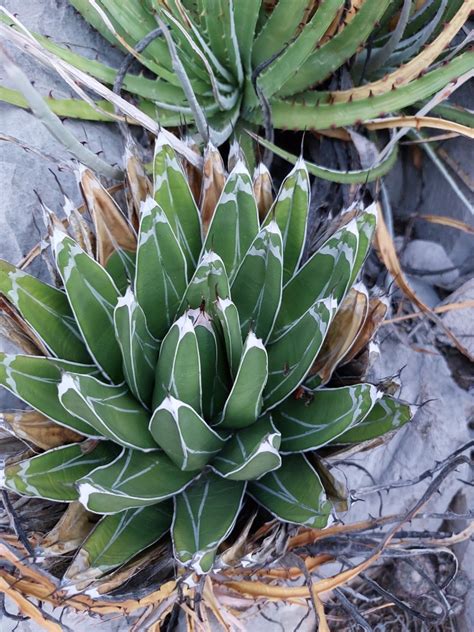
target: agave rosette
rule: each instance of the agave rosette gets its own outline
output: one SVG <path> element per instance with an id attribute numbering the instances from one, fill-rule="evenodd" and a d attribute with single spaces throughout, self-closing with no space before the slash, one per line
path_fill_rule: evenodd
<path id="1" fill-rule="evenodd" d="M 71 4 L 107 39 L 138 61 L 145 73 L 125 72 L 122 87 L 136 97 L 139 107 L 166 126 L 196 125 L 204 139 L 209 134 L 213 143 L 220 146 L 233 132 L 265 123 L 264 110 L 278 129 L 321 130 L 369 121 L 389 113 L 406 113 L 462 75 L 472 70 L 474 53 L 457 48 L 452 42 L 468 20 L 473 7 L 472 0 L 433 0 L 415 3 L 410 0 L 368 0 L 348 2 L 344 0 L 281 0 L 271 3 L 254 0 L 71 0 Z M 42 36 L 33 34 L 40 44 L 66 62 L 104 83 L 113 85 L 117 78 L 116 70 L 98 61 L 86 59 Z M 49 106 L 64 116 L 108 120 L 107 113 L 86 103 L 69 103 L 48 99 Z M 440 116 L 472 127 L 472 114 L 448 104 L 439 111 Z M 23 100 L 6 88 L 1 88 L 0 97 L 19 105 Z M 337 87 L 329 81 L 338 76 Z M 10 15 L 3 20 L 12 23 Z"/>
<path id="2" fill-rule="evenodd" d="M 158 137 L 155 154 L 153 193 L 140 206 L 137 232 L 90 172 L 83 169 L 80 183 L 95 225 L 95 250 L 86 230 L 75 240 L 55 220 L 51 244 L 63 288 L 58 289 L 5 262 L 0 262 L 0 293 L 38 345 L 39 355 L 0 355 L 0 383 L 34 409 L 21 416 L 4 415 L 18 435 L 46 450 L 30 458 L 17 458 L 5 465 L 2 485 L 17 494 L 69 503 L 79 500 L 86 510 L 102 516 L 82 543 L 65 577 L 72 582 L 107 574 L 170 532 L 177 563 L 203 574 L 213 567 L 220 544 L 229 536 L 246 503 L 257 504 L 281 521 L 322 529 L 329 520 L 332 506 L 320 477 L 316 450 L 327 445 L 349 445 L 377 437 L 402 425 L 411 418 L 411 407 L 367 383 L 327 387 L 337 365 L 350 362 L 371 337 L 380 300 L 372 304 L 357 278 L 369 250 L 376 223 L 376 205 L 353 210 L 302 265 L 309 210 L 309 178 L 302 159 L 285 179 L 270 211 L 259 216 L 253 182 L 243 161 L 238 159 L 225 183 L 209 224 L 203 221 L 177 156 L 163 136 Z M 74 214 L 69 208 L 69 226 L 74 226 Z M 141 198 L 149 189 L 141 180 Z M 46 424 L 50 435 L 39 430 Z"/>

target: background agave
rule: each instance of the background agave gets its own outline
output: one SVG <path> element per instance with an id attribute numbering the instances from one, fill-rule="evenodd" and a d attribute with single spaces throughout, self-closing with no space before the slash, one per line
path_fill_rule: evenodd
<path id="1" fill-rule="evenodd" d="M 425 107 L 426 99 L 473 69 L 473 53 L 462 51 L 470 39 L 454 43 L 473 7 L 472 0 L 436 0 L 427 2 L 375 0 L 345 2 L 341 0 L 281 0 L 277 2 L 217 0 L 70 0 L 84 17 L 110 41 L 129 53 L 120 72 L 74 53 L 39 35 L 34 35 L 43 47 L 79 69 L 118 90 L 123 87 L 137 98 L 139 107 L 165 126 L 179 126 L 185 122 L 198 129 L 202 137 L 220 146 L 232 133 L 264 124 L 269 137 L 272 129 L 325 130 L 366 122 L 374 129 L 398 126 L 431 126 L 451 129 L 449 120 L 472 127 L 472 115 L 446 103 L 438 112 L 444 119 L 416 120 L 405 118 L 387 121 L 373 119 L 391 113 L 426 113 L 439 103 Z M 62 115 L 107 120 L 107 103 L 94 107 L 92 103 L 49 101 L 50 107 Z M 2 88 L 0 96 L 18 104 L 25 103 L 11 91 Z M 128 72 L 134 59 L 142 65 L 138 73 Z M 386 172 L 394 160 L 385 162 Z M 367 173 L 357 181 L 366 181 Z"/>
<path id="2" fill-rule="evenodd" d="M 65 291 L 46 284 L 7 263 L 0 263 L 0 289 L 5 311 L 29 339 L 37 355 L 0 355 L 0 383 L 36 410 L 4 417 L 16 433 L 46 451 L 26 459 L 24 454 L 5 464 L 2 485 L 21 495 L 66 502 L 78 500 L 87 510 L 103 516 L 82 543 L 64 578 L 70 581 L 90 580 L 111 571 L 171 531 L 176 561 L 201 574 L 213 566 L 218 547 L 229 535 L 239 515 L 248 516 L 255 503 L 282 521 L 320 528 L 328 524 L 335 485 L 315 450 L 324 446 L 347 445 L 371 439 L 405 424 L 411 417 L 411 407 L 365 382 L 335 387 L 334 369 L 359 357 L 384 313 L 383 301 L 368 298 L 366 289 L 356 280 L 368 252 L 376 222 L 376 206 L 354 206 L 326 236 L 318 250 L 302 265 L 309 203 L 308 173 L 301 160 L 286 178 L 271 210 L 258 212 L 260 168 L 253 182 L 242 160 L 237 161 L 226 182 L 209 222 L 200 214 L 177 156 L 162 134 L 156 144 L 153 191 L 129 222 L 90 170 L 82 169 L 79 181 L 96 229 L 93 236 L 76 210 L 67 204 L 68 224 L 76 239 L 65 233 L 65 225 L 51 214 L 53 252 Z M 136 178 L 140 166 L 128 155 L 128 172 L 135 184 L 128 189 L 134 209 L 150 188 L 144 176 Z"/>

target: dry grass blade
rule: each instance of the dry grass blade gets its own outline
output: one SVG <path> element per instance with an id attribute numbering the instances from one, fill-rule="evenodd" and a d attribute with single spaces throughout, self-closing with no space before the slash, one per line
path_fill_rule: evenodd
<path id="1" fill-rule="evenodd" d="M 400 262 L 396 251 L 395 246 L 386 226 L 382 211 L 379 206 L 376 234 L 375 239 L 375 246 L 379 256 L 398 286 L 407 297 L 425 313 L 430 312 L 430 308 L 417 296 L 410 286 L 402 270 Z"/>
<path id="2" fill-rule="evenodd" d="M 445 216 L 426 214 L 428 215 L 416 215 L 412 217 L 417 220 L 422 220 L 456 229 L 457 229 L 470 234 L 474 234 L 474 227 L 460 220 Z"/>
<path id="3" fill-rule="evenodd" d="M 371 120 L 364 123 L 364 127 L 371 130 L 389 129 L 403 127 L 420 129 L 427 128 L 442 130 L 465 136 L 474 140 L 474 130 L 462 124 L 451 121 L 429 116 L 398 116 L 394 117 L 380 118 Z"/>
<path id="4" fill-rule="evenodd" d="M 468 300 L 466 301 L 446 304 L 433 308 L 433 313 L 438 314 L 447 313 L 445 312 L 474 308 L 474 300 Z M 420 311 L 395 317 L 387 320 L 382 323 L 384 325 L 396 323 L 421 317 L 426 315 L 426 312 Z"/>

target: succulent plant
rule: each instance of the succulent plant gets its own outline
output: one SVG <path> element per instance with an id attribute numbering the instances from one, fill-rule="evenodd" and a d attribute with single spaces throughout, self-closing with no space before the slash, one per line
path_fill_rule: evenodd
<path id="1" fill-rule="evenodd" d="M 121 565 L 170 531 L 177 562 L 194 572 L 205 573 L 213 567 L 219 546 L 230 534 L 239 516 L 256 504 L 279 520 L 320 529 L 327 525 L 333 507 L 318 450 L 324 446 L 353 445 L 398 428 L 411 418 L 411 407 L 368 383 L 333 385 L 334 370 L 359 356 L 385 311 L 382 301 L 371 298 L 357 279 L 368 252 L 376 224 L 376 206 L 355 205 L 329 231 L 319 249 L 302 263 L 309 209 L 309 178 L 302 159 L 285 179 L 270 210 L 258 209 L 261 169 L 252 180 L 242 160 L 237 160 L 210 218 L 203 222 L 178 158 L 164 135 L 159 135 L 155 151 L 153 193 L 143 201 L 138 214 L 129 221 L 92 173 L 81 169 L 81 187 L 95 227 L 94 236 L 72 206 L 67 204 L 67 222 L 50 215 L 52 248 L 63 290 L 45 283 L 6 262 L 0 262 L 0 290 L 3 308 L 30 341 L 30 354 L 0 354 L 0 383 L 34 409 L 23 413 L 3 415 L 16 434 L 37 447 L 35 456 L 21 455 L 5 463 L 2 486 L 17 494 L 68 503 L 79 500 L 86 509 L 101 516 L 91 533 L 86 536 L 65 576 L 67 581 L 94 579 Z M 136 204 L 150 188 L 142 175 L 128 191 Z M 141 174 L 136 163 L 132 173 Z"/>
<path id="2" fill-rule="evenodd" d="M 117 84 L 118 71 L 97 61 L 86 59 L 44 37 L 35 36 L 45 49 L 100 81 L 123 88 L 137 98 L 139 107 L 165 126 L 195 125 L 204 139 L 209 138 L 218 147 L 236 130 L 270 124 L 279 129 L 322 130 L 365 122 L 392 112 L 405 112 L 417 103 L 414 113 L 421 108 L 423 101 L 473 68 L 473 52 L 461 52 L 464 44 L 456 48 L 452 42 L 469 17 L 473 2 L 438 0 L 426 2 L 371 0 L 346 2 L 342 0 L 280 0 L 276 3 L 256 0 L 71 0 L 71 4 L 105 37 L 129 55 Z M 106 104 L 99 109 L 85 102 L 64 102 L 48 99 L 49 106 L 60 114 L 94 119 L 107 119 Z M 440 115 L 457 121 L 463 114 L 447 106 Z M 2 88 L 0 96 L 18 104 L 23 102 L 9 90 Z M 134 58 L 142 65 L 139 73 L 127 72 Z"/>

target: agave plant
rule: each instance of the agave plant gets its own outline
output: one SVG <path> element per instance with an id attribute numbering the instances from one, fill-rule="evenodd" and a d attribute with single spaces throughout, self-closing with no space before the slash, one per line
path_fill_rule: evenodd
<path id="1" fill-rule="evenodd" d="M 75 582 L 94 579 L 119 566 L 170 532 L 176 561 L 191 572 L 206 573 L 214 566 L 220 545 L 228 538 L 239 516 L 249 516 L 257 503 L 267 517 L 312 528 L 325 528 L 332 513 L 331 491 L 323 486 L 328 476 L 316 452 L 323 446 L 348 445 L 375 438 L 404 424 L 411 418 L 411 407 L 368 383 L 333 385 L 334 370 L 360 355 L 385 310 L 379 298 L 370 300 L 358 277 L 369 250 L 376 223 L 376 205 L 354 207 L 330 230 L 319 249 L 302 264 L 309 209 L 309 179 L 303 160 L 287 176 L 270 211 L 259 214 L 253 181 L 241 159 L 228 176 L 209 223 L 204 223 L 176 154 L 162 134 L 155 145 L 153 195 L 140 204 L 137 233 L 90 170 L 81 169 L 80 183 L 96 229 L 93 237 L 72 207 L 67 208 L 68 222 L 59 222 L 52 213 L 52 248 L 63 288 L 58 290 L 4 261 L 0 265 L 0 289 L 5 309 L 34 343 L 34 354 L 0 355 L 0 383 L 33 408 L 30 412 L 3 415 L 17 435 L 44 449 L 39 454 L 16 457 L 5 464 L 1 485 L 17 494 L 68 503 L 77 501 L 101 518 L 82 543 L 64 579 Z M 136 200 L 147 194 L 146 180 L 129 192 Z M 77 239 L 65 232 L 67 223 Z"/>
<path id="2" fill-rule="evenodd" d="M 234 131 L 266 124 L 280 129 L 319 130 L 351 125 L 395 112 L 408 112 L 411 106 L 418 105 L 472 68 L 473 54 L 454 47 L 453 41 L 468 19 L 473 6 L 471 1 L 353 0 L 280 0 L 274 3 L 254 0 L 71 0 L 71 4 L 107 39 L 128 54 L 118 81 L 116 70 L 101 63 L 87 59 L 38 35 L 37 41 L 55 55 L 100 81 L 123 88 L 136 97 L 139 107 L 166 126 L 195 125 L 204 139 L 209 137 L 216 146 L 222 144 Z M 107 117 L 106 113 L 86 103 L 48 100 L 50 107 L 61 114 L 95 119 Z M 446 105 L 440 115 L 472 125 L 472 116 Z M 22 105 L 17 95 L 2 87 L 0 97 Z M 140 63 L 139 74 L 127 72 L 133 59 Z M 377 121 L 375 129 L 384 128 L 384 122 Z"/>

